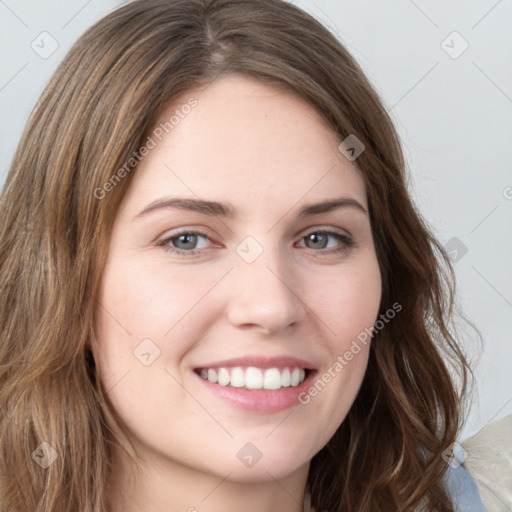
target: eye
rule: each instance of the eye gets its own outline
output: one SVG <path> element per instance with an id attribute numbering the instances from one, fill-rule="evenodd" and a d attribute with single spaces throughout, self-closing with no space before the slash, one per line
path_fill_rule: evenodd
<path id="1" fill-rule="evenodd" d="M 203 247 L 197 247 L 198 240 L 202 238 L 203 239 L 209 240 L 209 237 L 204 233 L 193 231 L 183 231 L 185 232 L 178 233 L 161 241 L 156 245 L 163 247 L 163 249 L 171 253 L 177 254 L 196 255 L 197 253 L 195 249 L 205 248 Z"/>
<path id="2" fill-rule="evenodd" d="M 315 230 L 302 237 L 301 241 L 305 241 L 309 248 L 318 249 L 322 252 L 333 253 L 331 252 L 338 253 L 348 251 L 355 244 L 352 238 L 345 234 L 329 230 Z M 332 248 L 332 245 L 329 247 L 329 238 L 337 240 L 340 246 L 325 252 L 324 249 L 328 248 Z"/>
<path id="3" fill-rule="evenodd" d="M 347 251 L 355 245 L 353 240 L 348 235 L 334 231 L 317 229 L 303 236 L 300 241 L 305 241 L 307 247 L 319 253 L 341 253 Z M 197 256 L 201 249 L 205 249 L 208 244 L 197 244 L 201 239 L 211 241 L 209 237 L 204 233 L 196 231 L 182 231 L 157 243 L 157 246 L 162 247 L 165 251 L 182 256 Z M 336 249 L 336 242 L 334 246 L 328 242 L 333 239 L 337 241 L 339 245 Z"/>

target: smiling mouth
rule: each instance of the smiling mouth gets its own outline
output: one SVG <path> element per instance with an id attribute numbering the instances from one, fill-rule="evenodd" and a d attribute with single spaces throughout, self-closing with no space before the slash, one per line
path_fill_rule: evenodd
<path id="1" fill-rule="evenodd" d="M 228 367 L 206 368 L 198 368 L 194 370 L 202 379 L 207 380 L 211 383 L 227 387 L 243 388 L 250 390 L 256 390 L 260 389 L 269 390 L 277 390 L 285 388 L 291 388 L 299 386 L 309 374 L 311 370 L 304 368 L 297 367 L 269 368 L 260 368 L 252 366 L 246 367 Z"/>

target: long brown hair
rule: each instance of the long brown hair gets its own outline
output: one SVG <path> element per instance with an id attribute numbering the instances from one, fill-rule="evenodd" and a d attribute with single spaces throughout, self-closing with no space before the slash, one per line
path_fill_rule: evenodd
<path id="1" fill-rule="evenodd" d="M 137 168 L 125 165 L 139 149 L 152 122 L 167 102 L 193 87 L 206 85 L 223 73 L 240 73 L 295 92 L 321 114 L 342 140 L 354 133 L 366 146 L 356 163 L 365 180 L 375 245 L 382 276 L 381 314 L 398 302 L 403 309 L 386 327 L 373 335 L 367 373 L 351 411 L 328 444 L 312 459 L 308 479 L 313 505 L 318 511 L 343 512 L 415 510 L 454 511 L 442 481 L 447 467 L 441 452 L 456 440 L 461 421 L 461 400 L 467 388 L 470 369 L 450 327 L 454 301 L 453 271 L 444 251 L 422 219 L 407 192 L 404 159 L 396 131 L 376 92 L 349 53 L 327 29 L 300 9 L 282 0 L 136 0 L 106 16 L 79 39 L 57 70 L 32 113 L 17 150 L 0 201 L 0 237 L 0 509 L 10 512 L 106 511 L 112 447 L 118 443 L 134 458 L 132 448 L 98 378 L 94 361 L 94 322 L 95 298 L 116 210 Z M 44 468 L 34 460 L 57 453 L 57 461 Z"/>

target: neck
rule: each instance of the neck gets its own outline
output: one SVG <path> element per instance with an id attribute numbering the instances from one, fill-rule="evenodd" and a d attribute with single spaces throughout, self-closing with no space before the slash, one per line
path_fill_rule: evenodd
<path id="1" fill-rule="evenodd" d="M 229 478 L 229 473 L 223 476 L 201 471 L 197 469 L 184 466 L 174 461 L 162 460 L 157 457 L 139 462 L 135 470 L 125 453 L 117 452 L 113 466 L 114 470 L 111 476 L 109 491 L 109 512 L 167 512 L 172 509 L 187 512 L 252 512 L 303 512 L 309 463 L 283 478 L 273 478 L 269 472 L 267 478 L 256 481 L 234 481 Z"/>

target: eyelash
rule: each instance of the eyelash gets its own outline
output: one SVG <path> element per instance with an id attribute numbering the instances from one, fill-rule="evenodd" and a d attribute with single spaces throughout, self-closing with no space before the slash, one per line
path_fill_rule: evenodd
<path id="1" fill-rule="evenodd" d="M 327 250 L 323 249 L 316 251 L 331 254 L 341 254 L 347 252 L 356 245 L 355 244 L 354 240 L 348 236 L 331 230 L 318 229 L 309 232 L 301 237 L 301 241 L 313 234 L 327 235 L 337 239 L 339 241 L 343 243 L 339 248 Z M 167 252 L 174 254 L 185 256 L 198 256 L 198 250 L 188 250 L 178 249 L 167 244 L 183 235 L 190 235 L 197 236 L 209 239 L 209 237 L 204 233 L 197 231 L 182 231 L 164 239 L 157 243 L 156 245 L 163 248 Z"/>

